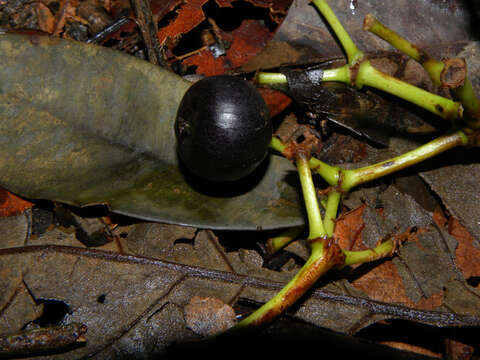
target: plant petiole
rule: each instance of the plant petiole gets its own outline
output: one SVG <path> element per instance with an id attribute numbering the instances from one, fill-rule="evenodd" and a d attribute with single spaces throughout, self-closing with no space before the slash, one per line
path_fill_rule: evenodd
<path id="1" fill-rule="evenodd" d="M 317 173 L 331 186 L 335 186 L 338 184 L 340 173 L 340 167 L 332 166 L 314 157 L 310 157 L 308 161 L 310 169 L 311 169 Z M 280 139 L 274 136 L 271 140 L 270 144 L 270 148 L 284 155 L 289 146 L 281 141 Z"/>
<path id="2" fill-rule="evenodd" d="M 308 218 L 309 232 L 308 238 L 311 251 L 310 257 L 296 275 L 289 281 L 285 287 L 266 303 L 249 316 L 238 323 L 236 327 L 241 327 L 249 325 L 262 325 L 268 323 L 299 299 L 321 276 L 334 266 L 343 263 L 343 255 L 339 247 L 331 244 L 331 240 L 327 238 L 325 230 L 322 221 L 315 188 L 307 157 L 304 152 L 300 149 L 295 156 Z"/>
<path id="3" fill-rule="evenodd" d="M 365 85 L 376 88 L 401 98 L 425 109 L 445 119 L 451 120 L 461 118 L 463 114 L 463 108 L 460 103 L 456 102 L 449 99 L 429 92 L 384 73 L 371 66 L 370 61 L 366 60 L 361 63 L 359 67 L 357 76 L 355 80 L 355 87 L 360 88 Z"/>
<path id="4" fill-rule="evenodd" d="M 461 130 L 437 138 L 413 150 L 388 160 L 383 161 L 372 165 L 352 170 L 343 170 L 341 187 L 343 191 L 348 191 L 354 187 L 400 170 L 421 162 L 438 154 L 460 145 L 467 145 L 469 142 L 468 136 Z"/>
<path id="5" fill-rule="evenodd" d="M 275 253 L 289 244 L 297 238 L 304 230 L 304 226 L 298 226 L 296 227 L 292 227 L 285 230 L 280 234 L 274 237 L 269 238 L 266 243 L 266 249 L 269 255 L 275 254 Z"/>
<path id="6" fill-rule="evenodd" d="M 367 14 L 364 20 L 363 29 L 376 35 L 387 42 L 400 51 L 417 61 L 426 69 L 435 85 L 440 87 L 441 83 L 440 76 L 444 68 L 444 64 L 443 63 L 432 58 L 423 51 L 419 49 L 408 41 L 382 23 L 371 14 Z"/>
<path id="7" fill-rule="evenodd" d="M 337 217 L 338 207 L 340 203 L 342 197 L 342 193 L 335 190 L 333 190 L 328 193 L 326 206 L 325 210 L 324 221 L 324 226 L 328 237 L 332 237 L 334 232 L 335 226 L 335 222 Z"/>
<path id="8" fill-rule="evenodd" d="M 323 238 L 327 236 L 321 216 L 320 210 L 317 197 L 316 190 L 314 185 L 310 167 L 306 156 L 302 151 L 298 151 L 296 155 L 296 163 L 301 185 L 303 196 L 308 218 L 309 230 L 308 239 Z"/>
<path id="9" fill-rule="evenodd" d="M 325 0 L 312 0 L 313 3 L 324 17 L 336 35 L 346 53 L 348 61 L 351 65 L 355 63 L 364 56 L 363 53 L 357 47 L 345 29 L 340 22 L 335 14 Z"/>
<path id="10" fill-rule="evenodd" d="M 343 250 L 345 257 L 344 263 L 342 267 L 344 267 L 356 264 L 360 264 L 377 260 L 386 257 L 393 255 L 396 248 L 395 242 L 391 239 L 383 242 L 379 245 L 374 248 L 367 249 L 362 251 L 355 251 Z"/>
<path id="11" fill-rule="evenodd" d="M 455 86 L 448 84 L 444 77 L 444 72 L 448 71 L 448 68 L 443 61 L 439 61 L 433 58 L 423 51 L 416 47 L 407 40 L 383 24 L 371 14 L 367 14 L 364 20 L 364 30 L 369 31 L 391 44 L 394 47 L 418 62 L 423 66 L 436 86 L 445 86 L 450 87 L 454 98 L 458 99 L 465 109 L 468 115 L 473 121 L 466 120 L 472 128 L 480 128 L 480 102 L 475 92 L 471 83 L 466 75 L 463 80 L 463 85 Z"/>

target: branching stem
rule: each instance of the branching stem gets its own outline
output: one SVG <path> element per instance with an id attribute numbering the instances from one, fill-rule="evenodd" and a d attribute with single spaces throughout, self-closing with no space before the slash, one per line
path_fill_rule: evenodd
<path id="1" fill-rule="evenodd" d="M 443 86 L 442 74 L 445 70 L 445 63 L 434 59 L 425 52 L 419 49 L 404 38 L 386 26 L 369 13 L 365 18 L 364 23 L 364 29 L 373 33 L 389 43 L 394 47 L 418 62 L 423 66 L 436 86 Z M 454 97 L 459 100 L 465 109 L 469 117 L 475 120 L 467 121 L 475 128 L 480 128 L 480 101 L 476 95 L 471 83 L 466 75 L 463 85 L 451 89 Z"/>
<path id="2" fill-rule="evenodd" d="M 408 101 L 429 111 L 443 118 L 451 120 L 461 118 L 463 114 L 463 109 L 460 103 L 453 101 L 449 99 L 429 92 L 384 73 L 373 67 L 368 60 L 361 62 L 355 83 L 356 87 L 360 88 L 366 85 L 386 92 Z"/>
<path id="3" fill-rule="evenodd" d="M 311 248 L 311 255 L 302 268 L 278 294 L 252 314 L 240 322 L 237 327 L 252 325 L 262 325 L 271 321 L 296 301 L 325 273 L 333 267 L 341 267 L 373 261 L 393 254 L 397 246 L 397 241 L 390 239 L 373 248 L 362 251 L 350 251 L 341 249 L 332 239 L 339 205 L 343 195 L 354 187 L 416 164 L 454 147 L 462 145 L 478 145 L 479 139 L 477 132 L 480 125 L 459 130 L 433 140 L 413 150 L 393 158 L 368 166 L 352 170 L 347 170 L 332 166 L 307 155 L 307 151 L 297 144 L 284 144 L 280 139 L 273 137 L 269 147 L 283 154 L 294 154 L 307 213 L 309 230 L 308 241 Z M 348 58 L 348 64 L 340 68 L 324 71 L 323 81 L 335 81 L 344 82 L 359 88 L 366 85 L 391 93 L 426 109 L 446 119 L 462 118 L 462 106 L 454 101 L 430 93 L 387 75 L 374 68 L 358 49 L 325 0 L 312 0 L 315 5 L 330 25 L 343 46 Z M 427 57 L 415 47 L 372 17 L 366 17 L 366 28 L 391 42 L 400 49 L 423 64 L 434 80 L 441 77 L 442 63 Z M 325 206 L 325 216 L 322 220 L 316 192 L 312 177 L 312 170 L 320 174 L 330 187 Z M 459 97 L 466 104 L 467 110 L 478 110 L 480 106 L 469 82 L 456 90 Z M 256 80 L 261 84 L 268 84 L 287 88 L 287 78 L 284 74 L 260 73 Z M 296 236 L 297 231 L 271 241 L 274 252 L 289 242 Z"/>

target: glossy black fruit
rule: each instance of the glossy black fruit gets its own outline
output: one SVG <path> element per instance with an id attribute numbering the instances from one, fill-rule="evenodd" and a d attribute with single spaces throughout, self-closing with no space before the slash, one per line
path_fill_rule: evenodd
<path id="1" fill-rule="evenodd" d="M 178 110 L 175 126 L 179 157 L 189 171 L 199 177 L 218 182 L 239 180 L 253 172 L 266 157 L 273 130 L 265 102 L 254 86 L 237 77 L 223 75 L 205 78 L 192 85 L 187 91 L 183 98 Z"/>

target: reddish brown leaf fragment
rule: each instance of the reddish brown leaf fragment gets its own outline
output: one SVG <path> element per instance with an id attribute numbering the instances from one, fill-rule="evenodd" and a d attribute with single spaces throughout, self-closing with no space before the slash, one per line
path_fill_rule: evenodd
<path id="1" fill-rule="evenodd" d="M 437 208 L 434 212 L 433 217 L 436 224 L 442 228 L 447 230 L 449 234 L 453 236 L 458 242 L 455 254 L 457 267 L 462 271 L 463 276 L 467 279 L 480 276 L 480 248 L 475 245 L 475 240 L 468 230 L 456 219 L 452 217 L 447 218 L 441 209 Z"/>
<path id="2" fill-rule="evenodd" d="M 222 40 L 232 44 L 227 51 L 226 56 L 222 56 L 215 59 L 210 51 L 207 49 L 201 51 L 195 55 L 184 60 L 183 63 L 186 67 L 193 66 L 197 67 L 196 73 L 206 76 L 218 75 L 226 72 L 231 69 L 239 67 L 258 54 L 263 48 L 273 35 L 264 25 L 254 20 L 244 20 L 240 27 L 229 33 L 221 31 L 220 35 Z"/>
<path id="3" fill-rule="evenodd" d="M 406 295 L 402 280 L 398 273 L 394 264 L 388 261 L 374 267 L 374 268 L 359 278 L 352 282 L 354 287 L 366 293 L 370 298 L 378 301 L 407 303 L 410 299 Z"/>
<path id="4" fill-rule="evenodd" d="M 55 19 L 52 13 L 48 7 L 44 4 L 41 2 L 37 2 L 36 12 L 40 29 L 41 30 L 50 34 L 55 30 Z"/>
<path id="5" fill-rule="evenodd" d="M 206 76 L 210 76 L 223 74 L 225 72 L 224 63 L 224 59 L 221 57 L 215 59 L 212 53 L 208 49 L 204 49 L 199 52 L 194 56 L 190 57 L 183 61 L 184 66 L 188 68 L 190 66 L 196 66 L 196 73 Z"/>
<path id="6" fill-rule="evenodd" d="M 239 28 L 232 31 L 233 42 L 227 54 L 227 57 L 231 62 L 233 68 L 239 67 L 258 54 L 266 45 L 269 40 L 273 37 L 273 32 L 272 34 L 264 24 L 254 20 L 244 20 Z"/>
<path id="7" fill-rule="evenodd" d="M 339 245 L 342 249 L 351 250 L 362 250 L 366 248 L 364 244 L 362 247 L 361 234 L 363 229 L 365 225 L 363 219 L 363 213 L 367 205 L 361 205 L 361 206 L 343 215 L 337 220 L 335 228 L 334 239 Z"/>
<path id="8" fill-rule="evenodd" d="M 76 3 L 72 0 L 62 0 L 60 7 L 56 15 L 56 24 L 52 34 L 55 36 L 59 36 L 64 29 L 68 19 L 73 19 L 78 22 L 85 23 L 83 24 L 88 25 L 88 22 L 82 18 L 76 16 Z M 67 38 L 66 34 L 64 34 Z"/>
<path id="9" fill-rule="evenodd" d="M 269 109 L 270 117 L 274 117 L 286 109 L 292 102 L 291 98 L 282 92 L 273 89 L 261 88 L 260 87 L 259 91 L 266 103 Z"/>
<path id="10" fill-rule="evenodd" d="M 174 10 L 177 7 L 181 5 L 184 1 L 182 0 L 152 0 L 151 2 L 150 0 L 150 5 L 152 12 L 152 13 L 157 14 L 156 15 L 159 21 L 160 20 L 170 12 Z"/>
<path id="11" fill-rule="evenodd" d="M 209 0 L 186 0 L 180 8 L 175 11 L 178 13 L 177 17 L 165 27 L 159 29 L 158 38 L 161 45 L 163 45 L 169 39 L 175 43 L 182 35 L 188 32 L 201 23 L 206 18 L 201 7 Z"/>
<path id="12" fill-rule="evenodd" d="M 480 249 L 474 243 L 474 238 L 462 224 L 457 219 L 450 217 L 448 224 L 448 232 L 458 241 L 458 245 L 456 249 L 456 264 L 463 274 L 466 279 L 480 276 Z"/>
<path id="13" fill-rule="evenodd" d="M 364 292 L 373 300 L 391 303 L 400 303 L 415 309 L 419 309 L 430 310 L 438 307 L 443 304 L 443 293 L 434 294 L 428 298 L 422 298 L 416 303 L 411 300 L 406 293 L 402 278 L 400 276 L 393 262 L 387 261 L 376 266 L 365 274 L 351 283 L 354 287 Z"/>
<path id="14" fill-rule="evenodd" d="M 33 204 L 13 194 L 2 188 L 0 188 L 0 217 L 4 217 L 13 216 L 23 213 L 27 209 L 32 208 Z"/>
<path id="15" fill-rule="evenodd" d="M 407 296 L 403 281 L 392 261 L 386 261 L 377 265 L 364 274 L 352 281 L 353 286 L 367 294 L 371 299 L 389 303 L 400 303 L 413 308 L 430 310 L 443 304 L 443 293 L 434 294 L 427 298 L 421 298 L 416 304 Z M 344 249 L 355 251 L 365 250 L 367 247 L 362 241 L 362 231 L 364 227 L 363 213 L 367 205 L 363 205 L 341 216 L 338 220 L 336 224 L 334 237 L 338 244 Z M 416 233 L 424 231 L 421 229 L 416 232 L 412 233 L 408 229 L 405 233 L 397 236 L 416 242 Z"/>

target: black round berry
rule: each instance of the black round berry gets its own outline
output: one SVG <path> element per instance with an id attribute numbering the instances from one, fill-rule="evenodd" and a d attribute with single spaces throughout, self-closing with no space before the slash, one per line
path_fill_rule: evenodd
<path id="1" fill-rule="evenodd" d="M 252 173 L 265 158 L 268 151 L 268 147 L 273 132 L 266 104 L 256 88 L 244 80 L 233 76 L 222 75 L 204 78 L 192 85 L 185 94 L 178 109 L 175 125 L 179 157 L 187 169 L 196 176 L 209 180 L 221 182 L 238 180 Z"/>

